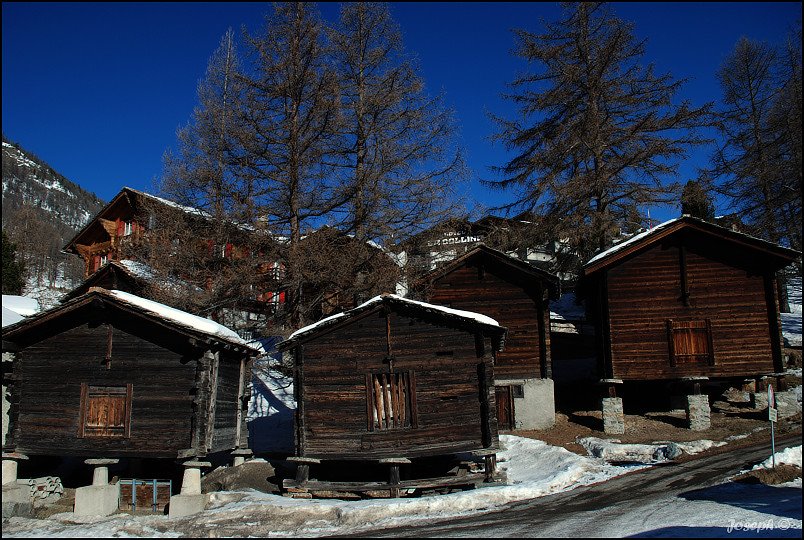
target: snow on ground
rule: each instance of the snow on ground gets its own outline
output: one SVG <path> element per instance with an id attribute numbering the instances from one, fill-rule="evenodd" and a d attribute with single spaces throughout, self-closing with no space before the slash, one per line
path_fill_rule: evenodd
<path id="1" fill-rule="evenodd" d="M 279 372 L 266 366 L 257 365 L 253 371 L 251 393 L 247 417 L 249 434 L 249 447 L 257 453 L 272 452 L 292 454 L 294 450 L 294 437 L 293 432 L 294 414 L 296 407 L 294 396 L 293 378 L 285 376 Z"/>
<path id="2" fill-rule="evenodd" d="M 544 442 L 510 435 L 501 435 L 500 440 L 505 449 L 498 454 L 498 467 L 507 473 L 508 484 L 491 486 L 453 494 L 404 499 L 387 499 L 352 501 L 328 500 L 295 500 L 251 490 L 213 493 L 210 508 L 202 514 L 178 520 L 170 520 L 164 516 L 149 516 L 137 517 L 121 514 L 105 518 L 77 518 L 70 513 L 58 514 L 47 520 L 14 518 L 4 526 L 3 535 L 11 537 L 48 536 L 175 536 L 203 522 L 213 536 L 215 527 L 226 525 L 229 535 L 233 526 L 240 527 L 238 535 L 271 536 L 292 536 L 318 534 L 346 534 L 384 527 L 407 525 L 448 517 L 493 510 L 510 502 L 528 499 L 603 481 L 639 468 L 610 465 L 600 459 L 580 456 L 562 448 L 548 445 Z"/>

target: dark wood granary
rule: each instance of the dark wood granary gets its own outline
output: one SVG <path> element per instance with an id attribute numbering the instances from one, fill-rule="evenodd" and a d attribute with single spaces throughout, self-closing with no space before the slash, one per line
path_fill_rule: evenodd
<path id="1" fill-rule="evenodd" d="M 669 380 L 693 377 L 724 378 L 743 378 L 782 371 L 782 340 L 774 274 L 800 256 L 798 252 L 688 216 L 683 216 L 660 225 L 596 256 L 585 265 L 583 282 L 579 292 L 586 298 L 588 314 L 596 326 L 600 378 L 628 381 Z"/>
<path id="2" fill-rule="evenodd" d="M 298 331 L 280 345 L 280 349 L 293 356 L 295 368 L 296 414 L 296 455 L 321 460 L 360 460 L 403 459 L 477 451 L 496 452 L 498 441 L 494 386 L 494 357 L 503 347 L 506 329 L 485 316 L 404 299 L 394 295 L 381 295 L 345 313 L 330 317 Z"/>
<path id="3" fill-rule="evenodd" d="M 498 321 L 508 329 L 505 351 L 497 355 L 495 362 L 495 379 L 500 429 L 540 429 L 552 426 L 555 420 L 551 356 L 549 302 L 559 297 L 559 281 L 556 276 L 500 251 L 481 245 L 422 277 L 414 287 L 425 301 L 453 308 L 483 313 Z"/>
<path id="4" fill-rule="evenodd" d="M 89 458 L 190 458 L 247 447 L 245 410 L 251 361 L 259 353 L 231 331 L 215 323 L 127 293 L 96 288 L 59 306 L 3 329 L 3 350 L 16 353 L 10 383 L 10 429 L 5 450 L 27 455 L 79 456 Z"/>

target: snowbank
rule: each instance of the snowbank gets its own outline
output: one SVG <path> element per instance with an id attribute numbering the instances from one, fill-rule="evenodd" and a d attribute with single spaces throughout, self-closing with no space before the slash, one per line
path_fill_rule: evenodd
<path id="1" fill-rule="evenodd" d="M 802 446 L 800 445 L 796 447 L 791 447 L 774 454 L 776 464 L 780 465 L 784 464 L 796 466 L 800 468 L 802 467 Z M 764 469 L 772 468 L 773 464 L 773 458 L 770 457 L 759 464 L 754 466 L 751 470 Z"/>
<path id="2" fill-rule="evenodd" d="M 651 444 L 625 444 L 616 439 L 602 439 L 594 437 L 587 437 L 578 440 L 578 443 L 585 447 L 591 456 L 602 459 L 608 462 L 627 463 L 639 463 L 650 464 L 675 459 L 683 454 L 696 454 L 713 447 L 724 446 L 726 442 L 717 442 L 709 440 L 701 440 L 683 443 L 667 442 L 658 442 Z"/>

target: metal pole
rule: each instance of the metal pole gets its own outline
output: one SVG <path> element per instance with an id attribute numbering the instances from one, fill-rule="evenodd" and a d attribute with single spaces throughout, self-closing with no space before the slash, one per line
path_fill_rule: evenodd
<path id="1" fill-rule="evenodd" d="M 772 462 L 772 466 L 775 470 L 776 465 L 775 458 L 775 439 L 773 414 L 775 411 L 775 396 L 774 391 L 772 385 L 768 384 L 767 395 L 768 393 L 768 404 L 769 418 L 771 425 Z"/>

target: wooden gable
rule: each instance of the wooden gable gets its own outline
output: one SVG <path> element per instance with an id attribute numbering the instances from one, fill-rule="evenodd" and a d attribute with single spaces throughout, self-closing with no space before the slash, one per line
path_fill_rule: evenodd
<path id="1" fill-rule="evenodd" d="M 557 277 L 503 253 L 484 246 L 479 246 L 466 254 L 421 278 L 417 285 L 428 302 L 471 311 L 481 312 L 490 316 L 508 328 L 506 351 L 497 356 L 495 372 L 498 378 L 550 378 L 552 374 L 550 342 L 549 299 L 559 297 L 559 281 Z"/>

